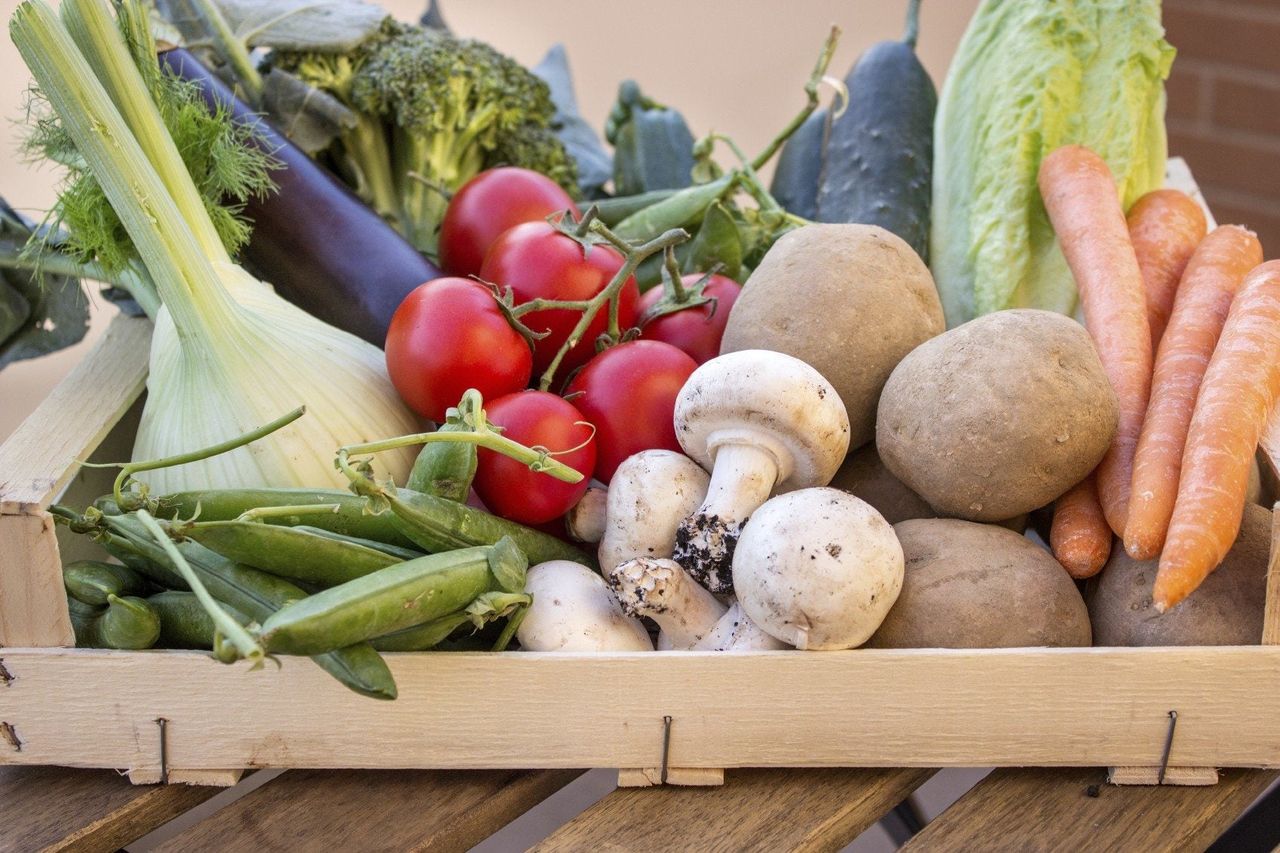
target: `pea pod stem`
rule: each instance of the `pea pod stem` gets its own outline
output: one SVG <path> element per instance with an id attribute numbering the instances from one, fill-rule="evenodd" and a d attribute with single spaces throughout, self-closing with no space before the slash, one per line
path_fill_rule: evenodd
<path id="1" fill-rule="evenodd" d="M 336 503 L 329 503 L 325 504 L 297 505 L 288 505 L 251 508 L 239 514 L 234 521 L 258 522 L 268 518 L 273 518 L 325 513 L 336 514 L 341 511 L 343 505 Z"/>
<path id="2" fill-rule="evenodd" d="M 836 87 L 838 96 L 843 103 L 847 103 L 848 93 L 843 84 L 826 77 L 826 72 L 833 57 L 841 32 L 839 26 L 833 26 L 824 44 L 814 68 L 804 87 L 807 99 L 806 104 L 800 111 L 749 165 L 752 170 L 757 170 L 763 167 L 816 109 L 819 103 L 818 92 L 818 85 L 826 79 Z"/>
<path id="3" fill-rule="evenodd" d="M 125 463 L 80 463 L 85 467 L 102 468 L 119 467 L 120 471 L 113 485 L 113 496 L 118 506 L 123 510 L 133 509 L 142 502 L 139 496 L 130 495 L 130 500 L 126 501 L 123 491 L 136 473 L 200 461 L 238 448 L 265 437 L 298 419 L 305 413 L 305 405 L 295 409 L 269 423 L 236 437 L 220 443 L 185 453 L 163 458 Z"/>
<path id="4" fill-rule="evenodd" d="M 364 476 L 350 468 L 349 458 L 353 454 L 375 453 L 410 445 L 444 442 L 469 443 L 500 453 L 526 465 L 533 471 L 547 474 L 558 480 L 569 483 L 578 483 L 584 478 L 582 473 L 554 459 L 555 453 L 540 447 L 531 448 L 509 439 L 491 427 L 485 419 L 480 392 L 470 388 L 464 395 L 456 410 L 465 412 L 465 423 L 471 426 L 471 430 L 441 431 L 415 434 L 377 441 L 345 446 L 338 450 L 336 465 L 354 483 Z"/>
<path id="5" fill-rule="evenodd" d="M 165 532 L 147 510 L 141 508 L 136 514 L 139 521 L 164 551 L 212 619 L 218 631 L 235 649 L 239 656 L 250 660 L 259 666 L 265 655 L 262 646 L 211 596 L 201 580 Z"/>

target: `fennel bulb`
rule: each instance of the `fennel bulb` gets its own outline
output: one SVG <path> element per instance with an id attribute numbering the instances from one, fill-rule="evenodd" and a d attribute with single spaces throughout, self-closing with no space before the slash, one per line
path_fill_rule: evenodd
<path id="1" fill-rule="evenodd" d="M 145 473 L 141 479 L 155 492 L 216 488 L 344 486 L 347 480 L 332 465 L 337 447 L 415 431 L 416 419 L 400 402 L 386 374 L 384 355 L 379 349 L 296 308 L 232 262 L 151 97 L 144 75 L 158 74 L 143 7 L 135 0 L 121 3 L 119 30 L 104 0 L 63 0 L 61 21 L 44 0 L 26 0 L 9 22 L 13 39 L 41 89 L 133 243 L 161 298 L 151 349 L 147 400 L 133 453 L 135 460 L 163 457 L 218 443 L 250 430 L 301 404 L 308 408 L 305 417 L 251 445 L 209 459 Z M 414 451 L 408 448 L 380 456 L 378 473 L 402 481 L 411 466 Z"/>

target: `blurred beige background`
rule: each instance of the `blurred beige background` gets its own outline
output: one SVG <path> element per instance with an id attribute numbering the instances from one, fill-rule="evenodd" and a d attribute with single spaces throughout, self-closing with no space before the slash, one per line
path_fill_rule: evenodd
<path id="1" fill-rule="evenodd" d="M 635 78 L 649 94 L 682 110 L 696 136 L 712 130 L 731 135 L 750 152 L 765 144 L 803 103 L 801 88 L 831 23 L 839 24 L 844 33 L 831 70 L 842 77 L 859 54 L 874 41 L 899 36 L 905 2 L 877 0 L 812 0 L 790 4 L 766 0 L 651 0 L 645 4 L 592 3 L 581 0 L 542 0 L 536 3 L 493 0 L 443 0 L 443 15 L 457 33 L 484 39 L 528 65 L 537 62 L 552 43 L 564 42 L 572 64 L 583 115 L 600 128 L 622 78 Z M 3 154 L 0 158 L 0 193 L 16 207 L 36 217 L 52 202 L 56 172 L 24 165 L 18 151 L 22 98 L 30 78 L 7 37 L 0 41 L 0 115 L 3 119 Z M 79 346 L 42 359 L 18 363 L 0 372 L 0 440 L 7 435 L 81 356 L 115 310 L 98 303 L 89 337 Z M 919 53 L 938 86 L 977 0 L 929 0 L 923 4 Z M 425 4 L 419 0 L 384 0 L 382 5 L 399 17 L 416 18 Z M 7 21 L 18 0 L 0 0 L 0 12 Z"/>

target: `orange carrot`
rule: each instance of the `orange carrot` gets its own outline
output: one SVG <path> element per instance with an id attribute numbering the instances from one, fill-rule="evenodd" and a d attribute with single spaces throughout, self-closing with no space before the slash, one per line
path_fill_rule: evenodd
<path id="1" fill-rule="evenodd" d="M 1095 477 L 1091 474 L 1056 501 L 1050 534 L 1050 546 L 1055 557 L 1073 578 L 1080 579 L 1088 578 L 1100 572 L 1110 556 L 1112 541 L 1112 532 L 1106 521 L 1097 497 Z"/>
<path id="2" fill-rule="evenodd" d="M 1145 194 L 1132 205 L 1127 215 L 1129 233 L 1144 281 L 1150 330 L 1153 348 L 1158 347 L 1173 308 L 1176 290 L 1185 268 L 1193 253 L 1206 234 L 1207 224 L 1203 209 L 1188 194 L 1172 189 L 1158 189 Z"/>
<path id="3" fill-rule="evenodd" d="M 1153 362 L 1144 283 L 1129 234 L 1114 178 L 1103 159 L 1082 146 L 1063 146 L 1043 159 L 1038 176 L 1041 193 L 1061 248 L 1076 281 L 1088 329 L 1094 341 L 1104 369 L 1119 401 L 1119 424 L 1115 438 L 1096 471 L 1098 495 L 1110 528 L 1122 536 L 1127 516 L 1133 457 L 1147 406 Z"/>
<path id="4" fill-rule="evenodd" d="M 1183 600 L 1219 565 L 1237 537 L 1246 500 L 1249 471 L 1268 417 L 1280 395 L 1280 260 L 1259 265 L 1247 276 L 1231 306 L 1223 331 L 1203 379 L 1188 434 L 1176 502 L 1153 591 L 1154 605 L 1161 613 Z"/>
<path id="5" fill-rule="evenodd" d="M 1149 405 L 1135 457 L 1130 506 L 1124 537 L 1126 551 L 1137 560 L 1152 559 L 1160 553 L 1172 517 L 1187 434 L 1204 374 L 1219 339 L 1233 299 L 1246 275 L 1263 261 L 1262 247 L 1253 232 L 1229 225 L 1215 229 L 1196 250 L 1179 285 L 1170 322 L 1158 350 Z"/>

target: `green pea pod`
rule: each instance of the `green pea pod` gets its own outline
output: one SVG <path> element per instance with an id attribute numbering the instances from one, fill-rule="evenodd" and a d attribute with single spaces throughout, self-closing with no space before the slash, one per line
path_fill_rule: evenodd
<path id="1" fill-rule="evenodd" d="M 399 533 L 388 514 L 370 514 L 366 512 L 366 501 L 346 490 L 334 489 L 228 489 L 184 492 L 160 497 L 158 510 L 153 514 L 160 518 L 174 518 L 191 519 L 199 508 L 199 521 L 231 521 L 251 509 L 300 506 L 337 505 L 337 510 L 325 512 L 262 517 L 263 522 L 287 526 L 306 525 L 350 536 L 412 548 L 414 543 Z"/>
<path id="2" fill-rule="evenodd" d="M 702 220 L 702 224 L 691 243 L 687 256 L 683 261 L 682 270 L 687 273 L 709 271 L 718 264 L 722 267 L 720 273 L 734 280 L 739 280 L 743 257 L 743 245 L 737 222 L 723 204 L 718 201 L 711 204 Z"/>
<path id="3" fill-rule="evenodd" d="M 308 594 L 295 584 L 262 571 L 238 564 L 193 541 L 184 541 L 175 544 L 213 597 L 260 623 L 291 602 L 304 599 Z M 379 654 L 367 642 L 313 656 L 315 662 L 349 688 L 363 695 L 385 699 L 394 699 L 397 692 L 393 677 Z M 130 551 L 146 558 L 147 563 L 164 567 L 155 579 L 178 574 L 169 564 L 169 558 L 133 513 L 117 516 L 105 516 L 102 520 L 106 540 L 118 551 Z"/>
<path id="4" fill-rule="evenodd" d="M 148 597 L 147 602 L 160 618 L 160 634 L 157 643 L 158 647 L 173 649 L 194 649 L 211 650 L 216 626 L 193 592 L 166 591 Z M 224 604 L 230 615 L 242 625 L 248 625 L 252 620 L 234 608 Z"/>
<path id="5" fill-rule="evenodd" d="M 339 540 L 296 527 L 286 527 L 250 521 L 217 521 L 168 525 L 176 534 L 197 542 L 231 560 L 283 578 L 321 586 L 332 586 L 349 581 L 402 561 L 381 551 L 347 540 Z"/>
<path id="6" fill-rule="evenodd" d="M 291 529 L 308 532 L 320 536 L 369 548 L 397 558 L 398 562 L 413 559 L 424 555 L 421 550 L 413 549 L 347 535 L 306 525 L 299 525 Z"/>
<path id="7" fill-rule="evenodd" d="M 481 545 L 491 545 L 506 537 L 511 539 L 533 564 L 554 560 L 570 560 L 590 566 L 595 566 L 595 557 L 555 537 L 459 503 L 406 489 L 399 489 L 392 493 L 387 493 L 385 499 L 396 529 L 428 553 L 437 553 Z"/>
<path id="8" fill-rule="evenodd" d="M 453 501 L 466 502 L 478 465 L 477 445 L 467 442 L 432 442 L 423 446 L 405 483 L 409 489 Z M 437 432 L 473 432 L 472 427 L 459 421 L 443 423 Z"/>
<path id="9" fill-rule="evenodd" d="M 578 206 L 580 213 L 586 213 L 592 206 L 596 208 L 598 219 L 606 225 L 612 227 L 633 214 L 660 201 L 664 201 L 680 191 L 675 189 L 661 189 L 635 194 L 582 202 Z"/>
<path id="10" fill-rule="evenodd" d="M 142 575 L 124 565 L 95 561 L 83 560 L 63 565 L 63 576 L 64 584 L 69 595 L 89 605 L 106 606 L 109 595 L 136 595 L 146 591 L 148 584 Z"/>
<path id="11" fill-rule="evenodd" d="M 493 546 L 466 548 L 443 554 L 433 554 L 387 568 L 373 574 L 324 591 L 282 608 L 264 622 L 258 638 L 267 652 L 309 655 L 373 638 L 444 617 L 465 609 L 484 594 L 492 591 L 522 592 L 528 561 L 511 539 L 505 538 Z"/>
<path id="12" fill-rule="evenodd" d="M 663 200 L 637 211 L 621 221 L 612 229 L 618 236 L 628 240 L 648 240 L 673 228 L 690 227 L 700 222 L 708 206 L 728 193 L 736 186 L 737 177 L 733 172 L 709 182 L 688 187 Z"/>
<path id="13" fill-rule="evenodd" d="M 476 635 L 486 625 L 502 618 L 514 616 L 519 609 L 528 606 L 532 600 L 528 595 L 505 592 L 493 592 L 483 595 L 471 604 L 466 610 L 373 639 L 370 643 L 380 651 L 422 651 L 436 648 L 446 641 L 460 628 L 470 623 L 473 627 L 472 636 Z M 491 640 L 487 645 L 492 648 L 494 644 Z"/>

